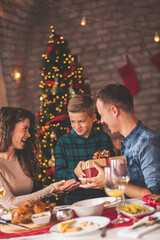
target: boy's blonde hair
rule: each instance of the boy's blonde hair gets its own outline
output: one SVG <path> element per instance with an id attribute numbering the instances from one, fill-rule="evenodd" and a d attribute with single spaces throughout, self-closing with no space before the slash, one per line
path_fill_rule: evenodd
<path id="1" fill-rule="evenodd" d="M 77 94 L 73 96 L 70 100 L 68 104 L 68 112 L 74 113 L 87 112 L 90 117 L 92 117 L 95 112 L 95 104 L 93 100 L 90 96 L 86 95 L 83 95 Z"/>

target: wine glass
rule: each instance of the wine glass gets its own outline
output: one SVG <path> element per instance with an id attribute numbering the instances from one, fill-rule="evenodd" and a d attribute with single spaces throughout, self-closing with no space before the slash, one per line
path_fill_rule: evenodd
<path id="1" fill-rule="evenodd" d="M 126 183 L 129 183 L 130 179 L 129 167 L 128 169 L 127 164 L 125 161 L 126 167 L 125 166 L 126 174 Z M 123 192 L 122 199 L 122 205 L 124 206 L 126 203 L 125 199 L 125 195 Z"/>
<path id="2" fill-rule="evenodd" d="M 116 197 L 117 209 L 117 218 L 110 223 L 117 224 L 126 222 L 126 219 L 121 216 L 119 210 L 119 204 L 118 197 L 121 197 L 124 193 L 126 185 L 128 182 L 129 181 L 128 178 L 127 171 L 128 173 L 126 162 L 124 159 L 120 158 L 115 158 L 110 161 L 110 165 L 109 167 L 105 167 L 105 185 L 104 187 L 106 194 L 112 197 Z"/>
<path id="3" fill-rule="evenodd" d="M 0 198 L 2 198 L 5 194 L 5 190 L 2 183 L 1 176 L 0 179 Z"/>

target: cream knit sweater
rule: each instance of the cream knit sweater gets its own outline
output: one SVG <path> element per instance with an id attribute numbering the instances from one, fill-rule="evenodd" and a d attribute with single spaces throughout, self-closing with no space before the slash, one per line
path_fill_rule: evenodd
<path id="1" fill-rule="evenodd" d="M 34 200 L 41 199 L 50 195 L 51 195 L 54 190 L 54 188 L 53 184 L 51 184 L 43 189 L 33 193 L 31 193 L 33 188 L 33 180 L 27 176 L 25 174 L 23 170 L 18 161 L 18 159 L 16 155 L 14 155 L 14 156 L 11 160 L 7 160 L 0 158 L 0 188 L 3 186 L 5 190 L 5 194 L 0 200 L 0 205 L 7 209 L 15 206 L 19 206 L 20 204 L 29 200 Z"/>

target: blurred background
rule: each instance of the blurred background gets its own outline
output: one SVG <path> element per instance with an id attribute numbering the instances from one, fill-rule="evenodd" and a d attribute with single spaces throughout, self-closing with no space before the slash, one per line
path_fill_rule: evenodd
<path id="1" fill-rule="evenodd" d="M 38 115 L 43 106 L 42 101 L 45 98 L 43 90 L 40 86 L 42 79 L 44 79 L 42 61 L 45 54 L 49 54 L 47 47 L 50 43 L 51 33 L 53 29 L 67 41 L 67 45 L 71 55 L 76 56 L 76 60 L 83 68 L 83 80 L 85 85 L 89 86 L 91 94 L 95 99 L 97 91 L 108 83 L 124 83 L 133 93 L 136 115 L 145 124 L 152 129 L 160 133 L 160 44 L 159 40 L 160 28 L 160 0 L 69 0 L 0 0 L 0 107 L 7 106 L 23 107 Z M 111 137 L 117 149 L 119 148 L 119 141 L 122 137 L 118 135 L 112 135 Z M 52 131 L 52 138 L 56 137 Z"/>

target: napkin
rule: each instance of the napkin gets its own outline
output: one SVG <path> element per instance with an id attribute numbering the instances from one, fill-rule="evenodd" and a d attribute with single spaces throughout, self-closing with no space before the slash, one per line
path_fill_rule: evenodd
<path id="1" fill-rule="evenodd" d="M 152 231 L 157 228 L 160 227 L 160 224 L 156 224 L 149 226 L 142 226 L 138 228 L 134 229 L 132 228 L 143 223 L 149 220 L 149 216 L 147 216 L 143 218 L 139 221 L 134 224 L 128 228 L 123 229 L 118 231 L 117 234 L 119 236 L 129 236 L 133 238 L 137 238 L 140 237 L 145 234 L 151 231 Z M 160 212 L 157 212 L 151 215 L 150 216 L 154 217 L 158 217 L 160 220 Z"/>

